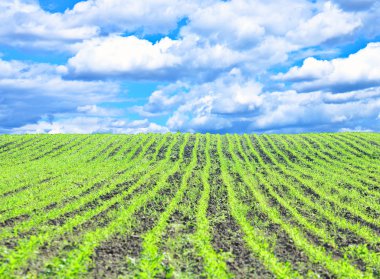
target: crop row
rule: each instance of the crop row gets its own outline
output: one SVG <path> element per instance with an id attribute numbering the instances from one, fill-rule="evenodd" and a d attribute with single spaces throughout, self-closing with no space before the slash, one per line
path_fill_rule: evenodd
<path id="1" fill-rule="evenodd" d="M 209 135 L 176 133 L 162 135 L 152 134 L 130 135 L 50 135 L 0 136 L 0 277 L 60 278 L 85 277 L 199 277 L 218 278 L 247 277 L 270 278 L 318 278 L 325 277 L 348 278 L 379 278 L 380 271 L 380 135 L 375 133 L 314 134 L 294 135 Z"/>

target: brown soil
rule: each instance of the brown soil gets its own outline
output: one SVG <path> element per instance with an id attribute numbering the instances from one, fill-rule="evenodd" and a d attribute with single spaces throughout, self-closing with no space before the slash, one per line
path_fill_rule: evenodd
<path id="1" fill-rule="evenodd" d="M 52 153 L 61 149 L 67 145 L 71 144 L 74 140 L 75 139 L 71 139 L 69 142 L 62 144 L 58 145 L 54 147 L 48 151 L 44 153 L 38 155 L 38 156 L 31 159 L 29 160 L 31 161 L 35 161 L 40 159 Z M 79 143 L 75 144 L 77 145 L 81 144 Z M 76 145 L 72 146 L 75 147 L 75 146 Z"/>
<path id="2" fill-rule="evenodd" d="M 119 276 L 125 276 L 133 274 L 137 274 L 136 264 L 142 250 L 142 236 L 148 231 L 153 228 L 159 217 L 169 202 L 171 197 L 175 194 L 176 187 L 167 187 L 169 188 L 162 189 L 154 199 L 137 212 L 134 218 L 135 222 L 132 228 L 126 234 L 113 236 L 98 247 L 96 249 L 92 259 L 95 266 L 90 271 L 91 277 L 96 278 L 116 278 Z M 174 175 L 169 177 L 170 186 L 171 185 L 180 183 L 181 176 L 176 172 Z M 162 197 L 166 196 L 169 198 L 163 199 Z"/>
<path id="3" fill-rule="evenodd" d="M 203 259 L 197 254 L 196 250 L 191 241 L 191 237 L 195 233 L 196 227 L 196 213 L 197 202 L 200 197 L 202 189 L 201 183 L 199 177 L 193 172 L 188 182 L 188 187 L 184 194 L 184 197 L 173 214 L 170 217 L 168 223 L 168 227 L 162 237 L 161 244 L 163 252 L 166 256 L 163 262 L 166 271 L 174 270 L 180 278 L 182 273 L 183 276 L 200 277 L 203 272 Z M 204 160 L 198 153 L 198 163 L 195 169 L 199 169 L 203 168 Z M 160 277 L 165 278 L 166 274 L 160 274 Z M 180 186 L 180 182 L 178 182 L 178 187 Z"/>
<path id="4" fill-rule="evenodd" d="M 107 145 L 107 146 L 97 153 L 97 154 L 87 161 L 89 163 L 95 160 L 104 154 L 115 145 L 119 144 L 119 142 L 111 141 L 112 142 Z"/>
<path id="5" fill-rule="evenodd" d="M 307 275 L 308 271 L 311 270 L 318 274 L 323 278 L 330 278 L 329 272 L 323 267 L 319 265 L 311 263 L 303 251 L 298 249 L 291 238 L 283 231 L 279 225 L 272 223 L 261 228 L 260 230 L 268 232 L 268 239 L 275 239 L 274 249 L 274 253 L 277 257 L 279 259 L 284 262 L 290 262 L 301 275 Z M 251 225 L 255 227 L 266 222 L 268 220 L 268 216 L 261 212 L 260 208 L 257 206 L 252 194 L 245 184 L 241 183 L 242 179 L 238 173 L 230 172 L 238 186 L 239 184 L 239 190 L 235 191 L 236 194 L 242 193 L 242 188 L 245 188 L 245 194 L 243 197 L 239 197 L 241 201 L 244 201 L 251 209 L 249 216 L 251 220 Z M 278 211 L 283 215 L 283 219 L 286 219 L 286 222 L 296 226 L 290 217 L 290 216 L 286 209 L 279 204 L 274 198 L 272 198 L 264 185 L 260 185 L 260 188 L 267 198 L 271 207 L 276 206 Z"/>
<path id="6" fill-rule="evenodd" d="M 37 138 L 33 138 L 29 139 L 25 141 L 23 141 L 13 146 L 12 146 L 6 150 L 2 150 L 0 153 L 0 154 L 5 153 L 11 150 L 19 150 L 17 149 L 24 147 L 22 146 L 26 145 L 32 141 L 36 139 Z M 3 148 L 10 146 L 12 144 L 14 144 L 14 142 L 9 142 L 11 143 L 4 144 L 4 145 L 0 147 L 0 149 Z"/>
<path id="7" fill-rule="evenodd" d="M 6 220 L 2 222 L 0 222 L 0 228 L 3 227 L 13 227 L 16 223 L 24 221 L 30 218 L 30 216 L 26 214 L 22 215 L 20 215 Z"/>
<path id="8" fill-rule="evenodd" d="M 227 192 L 224 184 L 220 176 L 221 172 L 217 162 L 213 160 L 212 165 L 213 166 L 210 174 L 211 182 L 210 201 L 207 214 L 210 221 L 210 227 L 212 228 L 213 236 L 212 244 L 215 250 L 230 254 L 230 258 L 227 262 L 227 266 L 236 278 L 274 278 L 270 271 L 250 252 L 244 240 L 244 235 L 240 228 L 232 216 L 228 207 L 227 196 Z M 219 158 L 214 147 L 212 150 L 211 158 Z"/>

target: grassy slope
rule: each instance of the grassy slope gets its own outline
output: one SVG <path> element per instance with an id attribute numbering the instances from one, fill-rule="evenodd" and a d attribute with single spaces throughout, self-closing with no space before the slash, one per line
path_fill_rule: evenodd
<path id="1" fill-rule="evenodd" d="M 272 135 L 192 135 L 188 134 L 144 135 L 51 135 L 0 136 L 0 277 L 63 278 L 97 276 L 111 278 L 122 277 L 229 278 L 233 277 L 280 278 L 308 277 L 380 278 L 380 133 L 341 133 L 337 134 Z"/>

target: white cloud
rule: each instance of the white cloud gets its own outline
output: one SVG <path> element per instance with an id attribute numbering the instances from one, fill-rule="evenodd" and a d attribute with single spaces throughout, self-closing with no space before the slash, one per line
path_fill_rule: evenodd
<path id="1" fill-rule="evenodd" d="M 175 111 L 168 121 L 168 127 L 172 130 L 182 129 L 185 125 L 193 131 L 197 131 L 196 127 L 203 128 L 207 123 L 216 128 L 222 129 L 225 126 L 215 118 L 209 119 L 213 115 L 223 115 L 227 118 L 246 113 L 253 113 L 262 103 L 261 91 L 262 85 L 252 81 L 245 81 L 241 76 L 239 70 L 233 69 L 230 73 L 212 82 L 192 86 L 182 83 L 173 86 L 171 85 L 154 92 L 150 97 L 148 103 L 137 111 L 143 116 L 154 116 Z"/>
<path id="2" fill-rule="evenodd" d="M 117 133 L 125 133 L 129 134 L 144 133 L 164 133 L 169 132 L 169 128 L 150 122 L 146 119 L 142 120 L 136 120 L 129 123 L 122 128 L 118 130 L 117 129 Z"/>
<path id="3" fill-rule="evenodd" d="M 307 93 L 300 93 L 294 90 L 274 92 L 263 92 L 260 84 L 256 84 L 235 74 L 230 74 L 215 81 L 197 86 L 192 86 L 189 90 L 177 88 L 179 94 L 173 94 L 170 89 L 168 95 L 165 95 L 165 88 L 161 89 L 160 96 L 166 99 L 180 96 L 181 100 L 173 102 L 161 102 L 162 109 L 171 115 L 166 125 L 173 131 L 181 131 L 246 132 L 258 132 L 263 131 L 284 132 L 337 131 L 343 128 L 353 128 L 360 126 L 366 129 L 378 130 L 378 124 L 376 120 L 380 112 L 380 87 L 340 94 L 336 94 L 322 91 Z M 149 102 L 147 107 L 156 107 L 159 112 L 159 106 L 155 106 L 153 101 L 160 102 L 154 98 Z"/>
<path id="4" fill-rule="evenodd" d="M 269 67 L 287 61 L 289 53 L 313 46 L 332 38 L 348 34 L 360 26 L 360 18 L 355 14 L 342 11 L 329 2 L 324 5 L 316 4 L 300 0 L 290 2 L 283 0 L 272 1 L 241 0 L 237 1 L 209 1 L 202 4 L 193 1 L 188 11 L 177 9 L 189 17 L 188 23 L 181 28 L 178 39 L 164 38 L 154 44 L 134 36 L 125 37 L 114 35 L 91 39 L 71 47 L 77 51 L 76 55 L 70 59 L 68 64 L 71 74 L 88 78 L 110 77 L 139 78 L 153 80 L 189 80 L 201 82 L 212 80 L 229 71 L 234 67 L 238 67 L 248 76 L 264 73 Z M 90 22 L 85 16 L 101 13 L 109 14 L 112 10 L 116 17 L 128 11 L 121 6 L 121 1 L 89 1 L 77 4 L 72 11 L 66 13 L 74 17 L 83 14 L 84 18 L 80 17 L 84 22 Z M 140 19 L 143 13 L 147 13 L 157 5 L 162 9 L 170 5 L 172 13 L 179 1 L 166 1 L 162 0 L 155 3 L 133 4 L 128 12 Z M 147 24 L 151 23 L 150 14 L 146 20 Z M 135 24 L 143 24 L 140 20 L 136 20 Z M 112 18 L 115 24 L 119 20 Z M 99 9 L 106 6 L 110 9 Z M 126 16 L 125 21 L 131 20 Z M 104 16 L 99 14 L 98 19 Z M 119 23 L 124 24 L 121 18 Z M 123 6 L 128 7 L 127 3 Z M 287 16 L 291 13 L 292 17 Z"/>
<path id="5" fill-rule="evenodd" d="M 112 33 L 132 32 L 142 28 L 145 34 L 152 34 L 156 33 L 165 34 L 171 30 L 176 28 L 178 20 L 186 16 L 200 6 L 207 4 L 212 1 L 197 1 L 175 0 L 146 0 L 142 1 L 126 0 L 88 0 L 76 4 L 72 10 L 66 11 L 65 16 L 71 19 L 79 25 L 84 22 L 91 25 L 101 27 L 103 32 Z"/>
<path id="6" fill-rule="evenodd" d="M 58 119 L 51 121 L 41 120 L 34 124 L 29 124 L 16 128 L 12 129 L 12 133 L 19 134 L 25 134 L 23 133 L 32 134 L 40 133 L 55 134 L 65 133 L 76 134 L 108 133 L 121 133 L 125 134 L 146 133 L 161 133 L 170 132 L 167 128 L 154 123 L 150 123 L 149 121 L 145 120 L 128 122 L 111 118 L 89 117 L 77 116 L 79 117 L 74 117 L 62 119 Z"/>
<path id="7" fill-rule="evenodd" d="M 154 34 L 159 33 L 164 34 L 176 28 L 178 21 L 199 7 L 208 3 L 207 1 L 161 0 L 136 1 L 128 0 L 91 0 L 78 2 L 72 9 L 68 9 L 63 13 L 50 13 L 44 10 L 39 6 L 38 1 L 18 0 L 1 0 L 0 7 L 2 13 L 0 19 L 0 38 L 8 45 L 30 48 L 46 49 L 56 51 L 72 51 L 76 43 L 88 39 L 94 38 L 101 34 L 107 35 L 115 33 L 120 33 L 140 31 L 144 34 Z"/>
<path id="8" fill-rule="evenodd" d="M 38 133 L 39 134 L 45 133 L 52 134 L 67 133 L 80 134 L 93 133 L 98 131 L 102 131 L 103 125 L 101 122 L 104 119 L 98 118 L 78 117 L 76 118 L 72 118 L 61 121 L 52 122 L 46 121 L 39 121 L 34 124 L 28 124 L 21 127 L 12 129 L 12 132 L 17 134 L 21 133 L 34 134 Z"/>
<path id="9" fill-rule="evenodd" d="M 18 0 L 6 0 L 1 4 L 5 15 L 1 20 L 0 35 L 7 44 L 70 52 L 74 53 L 67 66 L 58 68 L 59 74 L 66 74 L 74 78 L 94 78 L 98 79 L 117 78 L 161 80 L 189 80 L 201 82 L 212 80 L 229 71 L 234 67 L 239 67 L 245 76 L 262 75 L 269 67 L 287 61 L 289 53 L 308 47 L 338 36 L 348 34 L 360 25 L 360 18 L 357 14 L 345 12 L 329 2 L 325 5 L 302 0 L 291 1 L 283 0 L 260 1 L 253 0 L 220 1 L 150 0 L 142 2 L 129 0 L 90 0 L 80 2 L 63 13 L 50 13 L 43 10 L 34 2 Z M 143 39 L 145 35 L 159 33 L 165 35 L 177 28 L 178 20 L 188 18 L 187 22 L 181 29 L 176 39 L 165 38 L 155 44 Z M 124 37 L 125 33 L 136 35 Z"/>
<path id="10" fill-rule="evenodd" d="M 76 55 L 68 61 L 68 66 L 73 75 L 99 75 L 118 76 L 122 75 L 131 76 L 143 76 L 146 71 L 156 72 L 164 68 L 174 67 L 181 62 L 181 58 L 170 53 L 170 49 L 179 43 L 166 37 L 155 44 L 145 40 L 138 39 L 134 36 L 124 37 L 114 36 L 105 38 L 91 40 L 84 43 Z"/>
<path id="11" fill-rule="evenodd" d="M 189 34 L 195 34 L 204 39 L 214 43 L 220 43 L 241 49 L 251 48 L 261 41 L 263 36 L 267 35 L 276 36 L 282 36 L 292 29 L 296 28 L 299 23 L 311 16 L 311 9 L 313 5 L 306 1 L 287 1 L 283 0 L 269 1 L 245 0 L 240 0 L 236 1 L 218 1 L 189 15 L 190 23 L 180 32 L 185 36 Z M 292 13 L 292 17 L 287 16 Z"/>
<path id="12" fill-rule="evenodd" d="M 177 22 L 195 10 L 213 1 L 156 0 L 141 1 L 125 0 L 91 0 L 78 2 L 72 9 L 68 9 L 62 13 L 51 13 L 42 9 L 36 0 L 1 0 L 0 5 L 1 12 L 0 23 L 0 38 L 3 44 L 24 49 L 33 49 L 75 53 L 77 49 L 77 43 L 96 38 L 100 35 L 106 36 L 114 34 L 132 33 L 136 32 L 143 36 L 149 34 L 165 34 L 177 28 Z"/>
<path id="13" fill-rule="evenodd" d="M 319 90 L 321 89 L 341 92 L 375 86 L 380 84 L 380 43 L 370 43 L 363 49 L 354 54 L 352 54 L 346 58 L 338 58 L 330 61 L 318 60 L 314 58 L 307 58 L 301 67 L 294 67 L 284 74 L 278 74 L 275 79 L 290 81 L 301 81 L 293 85 L 296 89 L 304 91 Z"/>
<path id="14" fill-rule="evenodd" d="M 298 28 L 289 31 L 286 36 L 293 43 L 303 46 L 312 46 L 332 38 L 350 33 L 361 25 L 361 21 L 358 15 L 345 12 L 339 9 L 330 2 L 325 3 L 322 11 L 299 25 Z"/>
<path id="15" fill-rule="evenodd" d="M 77 111 L 77 106 L 84 106 L 90 103 L 95 104 L 105 101 L 111 101 L 116 98 L 119 90 L 118 85 L 108 82 L 91 82 L 71 80 L 65 80 L 58 74 L 55 66 L 35 63 L 31 64 L 24 63 L 17 61 L 5 61 L 0 59 L 0 68 L 9 70 L 4 71 L 0 76 L 0 127 L 3 129 L 9 129 L 38 121 L 44 115 L 48 115 L 64 111 L 69 112 Z"/>
<path id="16" fill-rule="evenodd" d="M 0 58 L 0 78 L 8 78 L 16 75 L 24 66 L 22 63 L 15 61 L 5 61 Z"/>
<path id="17" fill-rule="evenodd" d="M 301 131 L 308 129 L 354 129 L 358 127 L 372 129 L 379 114 L 379 43 L 370 44 L 364 49 L 346 58 L 336 58 L 344 43 L 360 34 L 366 38 L 376 37 L 379 32 L 380 4 L 368 0 L 342 1 L 270 0 L 266 1 L 252 0 L 219 1 L 153 0 L 141 1 L 123 0 L 91 0 L 79 2 L 73 9 L 60 13 L 50 13 L 41 9 L 35 0 L 5 0 L 0 3 L 2 14 L 0 21 L 0 45 L 24 49 L 36 49 L 44 55 L 45 50 L 57 52 L 68 51 L 71 57 L 65 65 L 53 65 L 0 60 L 0 132 L 22 126 L 18 131 L 64 132 L 127 132 L 167 131 L 168 129 L 144 119 L 131 122 L 119 118 L 121 111 L 102 108 L 101 102 L 114 100 L 119 91 L 118 85 L 123 80 L 142 80 L 167 81 L 172 83 L 154 91 L 146 104 L 131 109 L 145 118 L 169 115 L 168 126 L 171 130 L 194 131 L 254 131 L 295 129 Z M 324 58 L 307 57 L 302 66 L 294 67 L 270 80 L 268 71 L 281 68 L 307 56 L 310 51 Z M 345 92 L 349 90 L 353 92 L 334 95 L 330 92 Z M 281 81 L 294 82 L 291 87 Z M 160 39 L 149 41 L 150 35 Z M 333 46 L 334 52 L 326 56 Z M 358 91 L 361 87 L 371 89 Z M 87 80 L 105 80 L 100 82 Z"/>
<path id="18" fill-rule="evenodd" d="M 168 127 L 172 130 L 199 131 L 205 131 L 209 130 L 216 131 L 231 128 L 232 124 L 231 120 L 243 118 L 247 115 L 254 114 L 261 105 L 263 101 L 261 93 L 262 85 L 251 81 L 247 81 L 243 79 L 238 71 L 232 70 L 229 74 L 214 81 L 197 86 L 193 86 L 189 91 L 180 95 L 183 99 L 179 102 L 177 107 L 167 122 Z"/>
<path id="19" fill-rule="evenodd" d="M 247 11 L 248 5 L 241 1 L 237 1 L 233 2 L 218 2 L 203 9 L 198 9 L 195 13 L 190 16 L 190 23 L 182 29 L 181 33 L 183 36 L 187 36 L 195 34 L 213 44 L 221 44 L 230 45 L 233 47 L 249 47 L 249 45 L 256 44 L 261 37 L 265 34 L 265 29 L 261 26 L 259 24 L 254 16 Z"/>
<path id="20" fill-rule="evenodd" d="M 273 78 L 276 80 L 297 81 L 312 80 L 323 78 L 330 74 L 334 71 L 334 66 L 328 61 L 318 60 L 313 57 L 309 57 L 304 60 L 302 67 L 292 67 L 286 74 L 280 73 Z"/>
<path id="21" fill-rule="evenodd" d="M 137 106 L 132 108 L 132 111 L 137 113 L 143 117 L 152 117 L 164 115 L 167 115 L 180 105 L 186 102 L 186 96 L 184 92 L 190 88 L 187 84 L 180 82 L 177 83 L 168 85 L 163 88 L 156 90 L 149 96 L 148 101 L 144 106 Z"/>
<path id="22" fill-rule="evenodd" d="M 339 129 L 339 132 L 373 132 L 373 130 L 364 128 L 360 126 L 357 126 L 353 128 L 343 128 Z"/>
<path id="23" fill-rule="evenodd" d="M 58 51 L 66 50 L 64 42 L 70 42 L 72 43 L 97 36 L 99 29 L 96 25 L 76 24 L 71 21 L 66 19 L 60 13 L 52 14 L 41 9 L 38 3 L 32 1 L 12 0 L 2 0 L 0 4 L 1 15 L 0 20 L 0 38 L 3 44 L 31 48 L 31 47 L 48 49 Z"/>
<path id="24" fill-rule="evenodd" d="M 41 9 L 37 1 L 17 0 L 3 0 L 0 4 L 2 15 L 0 19 L 0 36 L 7 44 L 44 49 L 72 51 L 76 50 L 75 44 L 84 40 L 97 38 L 100 34 L 105 37 L 114 34 L 137 33 L 141 36 L 158 33 L 166 35 L 177 28 L 178 21 L 185 18 L 189 19 L 188 24 L 180 32 L 182 37 L 195 36 L 200 40 L 200 44 L 222 45 L 228 48 L 243 50 L 250 49 L 270 37 L 283 38 L 300 48 L 316 44 L 330 38 L 349 33 L 360 25 L 360 18 L 368 15 L 350 13 L 339 10 L 336 5 L 329 2 L 324 6 L 319 3 L 301 0 L 273 0 L 269 1 L 247 0 L 225 1 L 209 0 L 205 1 L 165 0 L 148 0 L 144 1 L 122 0 L 94 0 L 82 1 L 63 13 L 50 13 Z"/>
<path id="25" fill-rule="evenodd" d="M 367 5 L 367 9 L 360 11 L 360 15 L 362 16 L 363 26 L 357 36 L 358 37 L 374 38 L 380 35 L 380 30 L 378 27 L 380 23 L 380 2 L 376 0 L 372 0 L 372 6 L 370 2 L 369 4 L 371 5 Z M 361 6 L 359 7 L 364 7 L 365 9 L 365 6 Z M 345 1 L 348 2 L 352 2 L 350 1 Z M 356 8 L 358 9 L 358 5 Z"/>
<path id="26" fill-rule="evenodd" d="M 252 129 L 260 129 L 262 130 L 275 129 L 279 130 L 290 127 L 301 127 L 305 131 L 336 131 L 341 127 L 351 127 L 361 123 L 373 128 L 377 125 L 373 121 L 376 115 L 380 110 L 380 98 L 362 99 L 360 97 L 361 91 L 355 93 L 357 98 L 338 103 L 329 103 L 324 101 L 329 93 L 317 92 L 304 94 L 291 91 L 289 92 L 277 92 L 269 94 L 265 99 L 265 103 L 260 114 L 251 125 Z"/>
<path id="27" fill-rule="evenodd" d="M 113 108 L 104 108 L 97 105 L 91 104 L 93 105 L 86 105 L 77 107 L 77 112 L 82 113 L 87 115 L 107 117 L 120 115 L 123 113 L 122 110 Z"/>
<path id="28" fill-rule="evenodd" d="M 80 45 L 78 53 L 68 61 L 68 72 L 70 76 L 91 78 L 108 77 L 147 79 L 153 80 L 157 79 L 170 80 L 174 80 L 182 78 L 197 77 L 201 79 L 205 76 L 212 76 L 215 71 L 228 69 L 244 58 L 237 52 L 235 52 L 221 45 L 207 45 L 202 48 L 198 48 L 196 39 L 192 37 L 178 40 L 173 40 L 166 37 L 154 44 L 146 40 L 138 38 L 134 36 L 123 37 L 117 36 L 109 36 L 111 37 L 100 38 L 87 41 Z"/>

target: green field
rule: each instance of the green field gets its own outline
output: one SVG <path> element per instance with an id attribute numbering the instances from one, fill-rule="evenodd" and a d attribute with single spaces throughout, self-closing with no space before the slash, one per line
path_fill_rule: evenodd
<path id="1" fill-rule="evenodd" d="M 356 133 L 281 135 L 209 135 L 176 133 L 161 135 L 151 134 L 125 135 L 0 135 L 0 278 L 166 278 L 380 278 L 380 133 Z"/>

